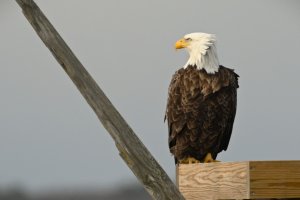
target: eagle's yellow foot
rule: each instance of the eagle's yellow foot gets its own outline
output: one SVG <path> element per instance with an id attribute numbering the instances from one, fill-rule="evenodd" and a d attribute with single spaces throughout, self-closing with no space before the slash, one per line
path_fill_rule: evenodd
<path id="1" fill-rule="evenodd" d="M 187 164 L 200 163 L 200 161 L 192 157 L 188 157 L 184 159 L 179 161 L 179 164 Z"/>
<path id="2" fill-rule="evenodd" d="M 211 153 L 208 153 L 205 157 L 203 161 L 205 163 L 217 162 L 221 162 L 220 161 L 216 160 L 213 159 Z"/>

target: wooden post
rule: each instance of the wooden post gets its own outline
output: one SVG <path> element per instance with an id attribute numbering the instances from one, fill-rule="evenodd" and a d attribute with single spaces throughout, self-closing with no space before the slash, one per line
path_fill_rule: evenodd
<path id="1" fill-rule="evenodd" d="M 290 198 L 300 198 L 300 161 L 247 161 L 243 162 L 223 162 L 213 163 L 191 164 L 181 165 L 177 166 L 177 183 L 179 188 L 186 200 L 217 199 L 264 199 L 281 198 L 285 199 Z"/>
<path id="2" fill-rule="evenodd" d="M 33 0 L 16 0 L 16 1 L 22 9 L 25 16 L 41 39 L 48 48 L 76 86 L 96 114 L 103 125 L 110 134 L 114 140 L 122 158 L 140 181 L 151 196 L 155 199 L 159 199 L 180 200 L 184 199 L 179 191 L 165 172 L 139 139 L 130 127 L 115 108 L 97 84 L 83 66 L 70 49 Z"/>

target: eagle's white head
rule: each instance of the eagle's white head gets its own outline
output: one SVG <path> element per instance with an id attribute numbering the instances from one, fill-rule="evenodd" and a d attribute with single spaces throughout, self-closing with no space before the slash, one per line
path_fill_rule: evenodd
<path id="1" fill-rule="evenodd" d="M 191 33 L 186 35 L 181 39 L 176 42 L 175 47 L 177 49 L 186 48 L 189 53 L 190 56 L 187 62 L 184 66 L 184 68 L 185 68 L 190 65 L 194 65 L 199 69 L 205 69 L 207 73 L 213 74 L 218 71 L 219 67 L 219 63 L 215 44 L 216 43 L 216 39 L 215 35 L 211 34 L 203 33 Z"/>

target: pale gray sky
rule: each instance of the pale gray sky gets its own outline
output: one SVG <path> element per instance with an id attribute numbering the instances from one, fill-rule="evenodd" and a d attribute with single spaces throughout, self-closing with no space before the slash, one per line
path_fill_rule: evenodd
<path id="1" fill-rule="evenodd" d="M 225 161 L 299 159 L 300 146 L 299 105 L 300 68 L 299 63 L 300 41 L 300 1 L 295 1 L 172 1 L 143 1 L 139 0 L 123 1 L 114 0 L 106 1 L 53 0 L 49 1 L 36 0 L 37 3 L 78 57 L 165 170 L 173 179 L 175 175 L 174 163 L 167 146 L 167 129 L 163 121 L 169 81 L 174 71 L 185 64 L 187 57 L 186 52 L 173 50 L 173 43 L 186 33 L 195 32 L 216 33 L 218 40 L 217 45 L 220 61 L 224 65 L 235 69 L 240 76 L 240 88 L 238 92 L 238 109 L 232 137 L 228 151 L 221 153 L 218 159 Z M 17 184 L 22 185 L 31 190 L 51 188 L 83 186 L 106 187 L 135 180 L 134 176 L 120 158 L 112 140 L 75 87 L 40 40 L 24 17 L 15 1 L 0 0 L 0 24 L 1 30 L 0 45 L 0 90 L 1 94 L 0 111 L 0 187 Z"/>

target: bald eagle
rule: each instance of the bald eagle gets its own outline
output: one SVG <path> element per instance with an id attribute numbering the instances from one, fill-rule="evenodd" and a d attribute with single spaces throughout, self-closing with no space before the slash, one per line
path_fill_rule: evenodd
<path id="1" fill-rule="evenodd" d="M 227 150 L 231 135 L 236 112 L 238 80 L 238 76 L 234 71 L 219 64 L 216 48 L 216 38 L 214 34 L 200 33 L 192 33 L 186 35 L 181 39 L 176 42 L 175 47 L 177 49 L 185 48 L 189 54 L 189 58 L 186 64 L 173 75 L 169 88 L 165 120 L 167 119 L 169 136 L 168 142 L 170 151 L 174 156 L 176 164 L 180 164 L 204 162 L 215 162 L 218 153 L 223 150 Z"/>

